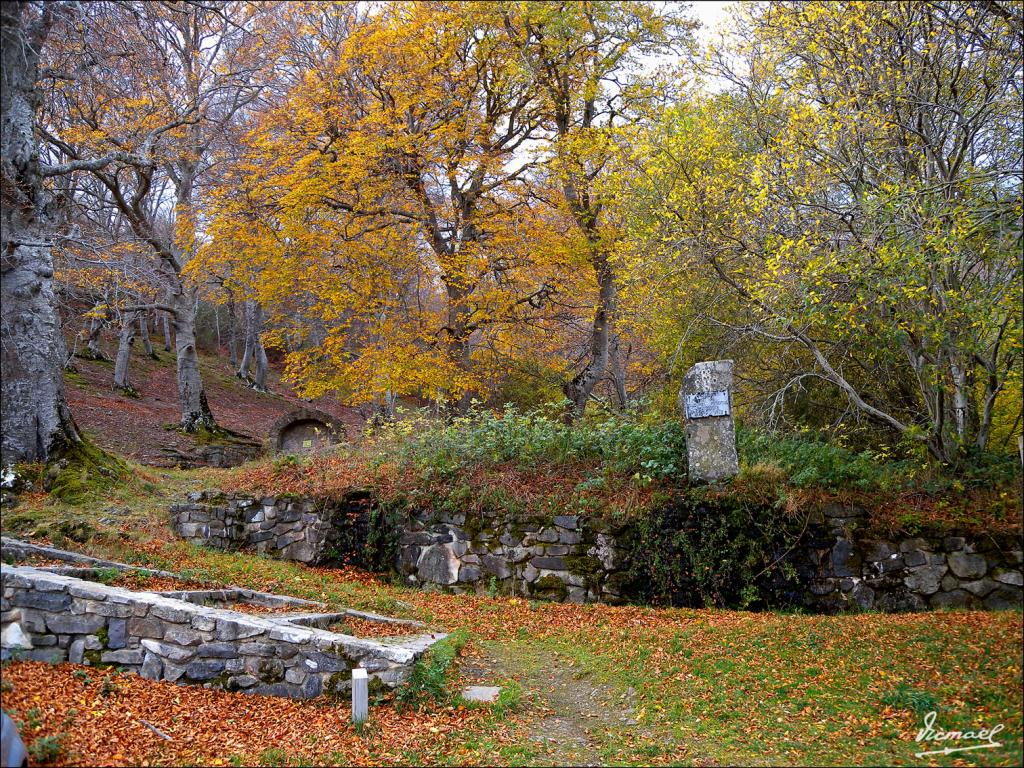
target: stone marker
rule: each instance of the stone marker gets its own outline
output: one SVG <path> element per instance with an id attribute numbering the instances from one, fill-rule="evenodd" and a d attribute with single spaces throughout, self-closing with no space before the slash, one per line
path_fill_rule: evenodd
<path id="1" fill-rule="evenodd" d="M 462 693 L 462 697 L 467 701 L 490 703 L 496 702 L 502 688 L 495 686 L 467 686 Z"/>
<path id="2" fill-rule="evenodd" d="M 678 401 L 686 424 L 689 477 L 692 482 L 713 482 L 734 476 L 739 472 L 732 407 L 732 359 L 697 363 L 688 372 L 683 380 Z"/>
<path id="3" fill-rule="evenodd" d="M 359 724 L 366 722 L 368 718 L 368 681 L 367 670 L 363 668 L 355 668 L 352 673 L 352 723 Z"/>

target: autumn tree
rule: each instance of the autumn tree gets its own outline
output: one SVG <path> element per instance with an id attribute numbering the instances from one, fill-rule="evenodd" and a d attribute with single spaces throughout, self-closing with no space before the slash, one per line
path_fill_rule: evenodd
<path id="1" fill-rule="evenodd" d="M 201 226 L 200 205 L 204 177 L 216 161 L 216 148 L 231 120 L 254 99 L 260 88 L 259 74 L 266 61 L 258 26 L 259 8 L 253 3 L 224 2 L 207 4 L 177 3 L 96 3 L 78 8 L 85 22 L 66 25 L 58 47 L 51 49 L 52 67 L 73 73 L 56 81 L 44 134 L 52 150 L 62 158 L 83 165 L 108 192 L 107 201 L 125 219 L 135 240 L 151 249 L 164 279 L 165 291 L 158 302 L 121 307 L 128 314 L 157 308 L 168 313 L 173 322 L 182 428 L 189 431 L 214 425 L 200 375 L 195 334 L 198 287 L 185 276 L 185 269 L 196 249 Z M 92 167 L 88 161 L 113 147 L 122 151 L 114 162 Z M 93 66 L 75 66 L 91 59 Z"/>
<path id="2" fill-rule="evenodd" d="M 208 254 L 208 270 L 230 268 L 280 320 L 304 303 L 301 316 L 315 342 L 292 352 L 288 369 L 309 395 L 334 387 L 358 400 L 413 393 L 441 394 L 462 408 L 480 384 L 472 360 L 487 334 L 541 305 L 552 290 L 544 269 L 527 268 L 523 235 L 537 218 L 522 194 L 522 180 L 532 164 L 522 151 L 541 121 L 530 78 L 518 66 L 497 7 L 486 3 L 391 3 L 366 18 L 349 17 L 345 40 L 313 57 L 303 47 L 293 66 L 304 71 L 279 108 L 266 115 L 252 137 L 252 151 L 221 199 Z M 240 264 L 239 252 L 256 255 L 260 266 Z M 322 21 L 322 9 L 312 5 L 305 10 Z M 298 34 L 295 45 L 309 46 L 306 34 Z"/>
<path id="3" fill-rule="evenodd" d="M 803 351 L 790 359 L 801 362 L 779 394 L 812 381 L 825 382 L 843 395 L 852 410 L 948 461 L 989 446 L 994 415 L 1000 402 L 1019 414 L 1021 350 L 1021 46 L 1019 9 L 1003 3 L 776 3 L 747 8 L 734 38 L 715 52 L 710 72 L 730 87 L 717 98 L 682 104 L 667 114 L 662 128 L 643 151 L 649 182 L 641 186 L 660 212 L 648 221 L 649 239 L 679 262 L 707 270 L 743 304 L 746 330 L 766 344 Z"/>
<path id="4" fill-rule="evenodd" d="M 580 365 L 563 387 L 574 415 L 581 416 L 595 386 L 605 375 L 616 348 L 617 275 L 611 254 L 615 247 L 616 227 L 609 220 L 600 180 L 617 149 L 611 135 L 624 126 L 651 115 L 652 109 L 664 96 L 649 73 L 642 74 L 642 57 L 668 53 L 684 42 L 690 25 L 678 16 L 651 3 L 591 2 L 517 2 L 502 4 L 505 27 L 521 55 L 542 98 L 544 125 L 550 147 L 547 168 L 561 187 L 561 201 L 584 239 L 583 263 L 590 269 L 597 293 Z"/>

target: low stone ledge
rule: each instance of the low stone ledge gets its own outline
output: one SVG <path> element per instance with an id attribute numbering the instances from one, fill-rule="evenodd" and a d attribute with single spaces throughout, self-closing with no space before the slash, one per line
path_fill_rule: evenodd
<path id="1" fill-rule="evenodd" d="M 117 666 L 155 680 L 167 680 L 256 693 L 301 698 L 342 692 L 349 686 L 349 670 L 361 666 L 382 683 L 393 686 L 406 679 L 416 658 L 445 634 L 409 637 L 397 643 L 348 636 L 317 627 L 293 624 L 289 615 L 250 615 L 223 608 L 210 608 L 176 597 L 149 592 L 135 592 L 29 566 L 0 566 L 0 588 L 6 608 L 3 615 L 4 655 L 99 666 Z M 204 594 L 272 600 L 282 608 L 318 606 L 311 601 L 249 590 L 200 590 Z M 337 615 L 305 613 L 306 618 Z"/>

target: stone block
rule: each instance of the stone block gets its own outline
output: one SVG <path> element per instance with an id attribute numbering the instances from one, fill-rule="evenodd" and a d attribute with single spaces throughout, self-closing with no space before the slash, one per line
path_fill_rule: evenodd
<path id="1" fill-rule="evenodd" d="M 995 581 L 1005 584 L 1019 587 L 1024 585 L 1024 575 L 1019 571 L 1012 570 L 1014 571 L 997 571 L 994 576 Z"/>
<path id="2" fill-rule="evenodd" d="M 155 619 L 147 618 L 130 618 L 127 624 L 127 631 L 130 636 L 144 638 L 162 638 L 165 630 L 165 624 Z"/>
<path id="3" fill-rule="evenodd" d="M 928 558 L 927 553 L 919 549 L 909 551 L 904 554 L 904 561 L 907 567 L 914 567 L 923 565 L 928 562 Z"/>
<path id="4" fill-rule="evenodd" d="M 568 568 L 564 557 L 549 557 L 543 556 L 541 557 L 535 557 L 529 562 L 532 566 L 538 569 L 565 571 Z"/>
<path id="5" fill-rule="evenodd" d="M 576 530 L 578 527 L 578 517 L 574 515 L 558 515 L 553 518 L 554 525 L 571 530 Z"/>
<path id="6" fill-rule="evenodd" d="M 90 614 L 77 615 L 64 613 L 49 616 L 46 621 L 48 629 L 52 632 L 63 634 L 87 634 L 94 633 L 106 624 L 106 617 Z"/>
<path id="7" fill-rule="evenodd" d="M 212 661 L 196 661 L 188 664 L 185 670 L 185 676 L 193 680 L 207 680 L 215 677 L 221 674 L 225 669 L 225 665 L 223 661 L 217 660 Z"/>
<path id="8" fill-rule="evenodd" d="M 694 482 L 715 482 L 736 475 L 739 470 L 734 424 L 731 409 L 733 376 L 731 359 L 698 363 L 689 370 L 683 380 L 679 395 L 680 410 L 686 423 L 687 449 L 690 480 Z"/>
<path id="9" fill-rule="evenodd" d="M 163 662 L 158 656 L 151 652 L 145 653 L 141 669 L 139 674 L 146 679 L 157 680 L 161 678 L 163 671 Z M 143 643 L 148 642 L 144 640 Z"/>
<path id="10" fill-rule="evenodd" d="M 226 642 L 211 642 L 202 644 L 197 648 L 196 653 L 199 658 L 211 658 L 228 659 L 237 657 L 242 650 L 236 643 Z"/>
<path id="11" fill-rule="evenodd" d="M 554 528 L 546 528 L 536 535 L 535 540 L 542 543 L 556 543 L 559 539 L 559 532 Z"/>
<path id="12" fill-rule="evenodd" d="M 570 530 L 559 530 L 559 543 L 567 545 L 575 545 L 582 542 L 582 536 L 578 531 Z"/>
<path id="13" fill-rule="evenodd" d="M 500 579 L 504 579 L 511 576 L 511 569 L 508 562 L 502 558 L 494 555 L 483 555 L 481 558 L 481 564 L 484 570 Z"/>
<path id="14" fill-rule="evenodd" d="M 150 611 L 150 615 L 174 623 L 190 623 L 192 617 L 194 612 L 190 610 L 161 602 L 151 606 Z"/>
<path id="15" fill-rule="evenodd" d="M 1024 598 L 1024 592 L 1018 587 L 1007 585 L 1001 585 L 984 599 L 984 607 L 989 610 L 1008 610 L 1019 609 L 1022 605 L 1022 598 Z"/>
<path id="16" fill-rule="evenodd" d="M 943 547 L 946 552 L 956 552 L 962 550 L 965 544 L 965 539 L 962 537 L 946 537 L 943 541 Z"/>
<path id="17" fill-rule="evenodd" d="M 11 601 L 14 606 L 37 609 L 52 612 L 59 612 L 64 611 L 70 607 L 73 598 L 68 594 L 39 592 L 34 590 L 23 590 L 15 593 Z"/>
<path id="18" fill-rule="evenodd" d="M 961 578 L 968 578 L 972 579 L 984 576 L 987 570 L 987 563 L 984 556 L 961 551 L 950 553 L 948 557 L 948 565 L 953 574 Z"/>
<path id="19" fill-rule="evenodd" d="M 967 591 L 960 589 L 955 589 L 947 592 L 939 592 L 931 596 L 929 600 L 929 605 L 933 608 L 939 609 L 954 608 L 965 608 L 977 606 L 977 599 Z"/>
<path id="20" fill-rule="evenodd" d="M 107 651 L 101 654 L 100 660 L 104 663 L 109 663 L 121 665 L 137 665 L 142 664 L 144 655 L 142 649 L 125 649 Z"/>
<path id="21" fill-rule="evenodd" d="M 939 591 L 942 578 L 945 574 L 947 569 L 946 565 L 924 565 L 912 569 L 904 579 L 904 584 L 911 590 L 922 594 L 929 595 Z"/>
<path id="22" fill-rule="evenodd" d="M 127 620 L 124 618 L 113 618 L 107 623 L 108 639 L 107 647 L 113 650 L 124 648 L 127 641 Z"/>
<path id="23" fill-rule="evenodd" d="M 959 587 L 980 598 L 988 594 L 997 588 L 998 584 L 994 581 L 987 578 L 971 581 L 964 581 L 959 583 Z"/>
<path id="24" fill-rule="evenodd" d="M 459 573 L 459 582 L 465 583 L 469 583 L 477 581 L 481 578 L 481 569 L 473 565 L 467 565 L 465 564 L 461 566 Z"/>
<path id="25" fill-rule="evenodd" d="M 195 653 L 195 648 L 186 648 L 150 639 L 143 639 L 141 642 L 142 647 L 150 652 L 173 662 L 179 662 L 187 660 L 193 657 Z"/>
<path id="26" fill-rule="evenodd" d="M 182 626 L 172 625 L 167 627 L 162 638 L 167 641 L 178 645 L 185 646 L 197 645 L 202 642 L 204 638 L 198 631 L 194 630 L 189 626 Z"/>
<path id="27" fill-rule="evenodd" d="M 75 640 L 70 644 L 68 656 L 70 663 L 75 664 L 82 664 L 84 659 L 85 642 L 84 639 L 80 638 Z"/>
<path id="28" fill-rule="evenodd" d="M 866 540 L 861 543 L 863 559 L 868 562 L 877 562 L 887 560 L 894 554 L 898 553 L 898 548 L 891 542 L 879 540 Z"/>

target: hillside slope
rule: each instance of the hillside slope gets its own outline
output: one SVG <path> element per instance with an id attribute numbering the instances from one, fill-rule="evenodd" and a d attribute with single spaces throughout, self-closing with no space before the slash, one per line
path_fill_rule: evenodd
<path id="1" fill-rule="evenodd" d="M 180 418 L 177 394 L 174 353 L 159 351 L 159 360 L 153 360 L 137 348 L 132 356 L 130 381 L 139 393 L 139 398 L 125 396 L 113 388 L 113 366 L 112 362 L 75 359 L 75 372 L 65 373 L 67 398 L 78 426 L 100 446 L 149 465 L 168 466 L 176 464 L 175 454 L 191 454 L 197 446 L 196 438 L 171 428 Z M 365 419 L 358 409 L 341 405 L 335 398 L 325 397 L 309 402 L 299 399 L 273 368 L 268 375 L 268 393 L 256 392 L 235 376 L 228 358 L 201 353 L 200 364 L 209 405 L 219 425 L 260 442 L 265 439 L 272 424 L 281 416 L 297 408 L 311 405 L 332 415 L 344 422 L 350 438 L 361 432 Z"/>

